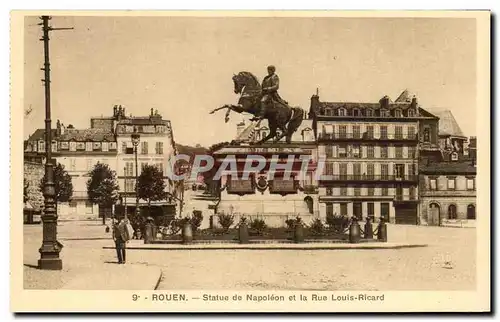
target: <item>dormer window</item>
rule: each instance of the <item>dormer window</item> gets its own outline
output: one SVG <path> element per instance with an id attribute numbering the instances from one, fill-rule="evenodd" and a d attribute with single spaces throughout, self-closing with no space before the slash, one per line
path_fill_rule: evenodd
<path id="1" fill-rule="evenodd" d="M 415 113 L 413 109 L 411 108 L 409 109 L 408 110 L 408 117 L 412 117 L 415 116 Z"/>
<path id="2" fill-rule="evenodd" d="M 373 116 L 373 110 L 371 109 L 366 109 L 366 116 L 370 116 L 369 117 Z"/>
<path id="3" fill-rule="evenodd" d="M 394 112 L 394 116 L 400 118 L 398 117 L 402 117 L 402 113 L 400 109 L 396 109 Z"/>
<path id="4" fill-rule="evenodd" d="M 381 109 L 380 112 L 380 116 L 383 117 L 388 117 L 389 115 L 389 111 L 385 109 Z"/>
<path id="5" fill-rule="evenodd" d="M 458 154 L 457 152 L 453 152 L 451 155 L 451 160 L 454 161 L 458 161 Z"/>
<path id="6" fill-rule="evenodd" d="M 338 111 L 339 114 L 337 115 L 342 116 L 346 116 L 346 110 L 343 108 L 339 108 Z"/>
<path id="7" fill-rule="evenodd" d="M 356 108 L 357 109 L 353 109 L 353 116 L 360 116 L 360 110 Z"/>
<path id="8" fill-rule="evenodd" d="M 333 110 L 330 108 L 326 108 L 325 111 L 325 115 L 328 116 L 333 116 Z"/>

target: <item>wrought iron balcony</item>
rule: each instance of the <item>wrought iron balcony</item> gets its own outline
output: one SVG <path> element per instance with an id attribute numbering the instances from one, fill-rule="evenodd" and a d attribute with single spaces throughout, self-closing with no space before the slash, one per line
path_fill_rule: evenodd
<path id="1" fill-rule="evenodd" d="M 412 142 L 418 142 L 418 134 L 397 134 L 377 133 L 377 134 L 369 132 L 360 133 L 348 132 L 342 132 L 324 133 L 324 132 L 319 134 L 318 141 L 355 141 L 359 140 L 368 141 L 389 141 Z"/>
<path id="2" fill-rule="evenodd" d="M 323 175 L 327 178 L 321 178 L 320 182 L 324 184 L 326 183 L 339 182 L 365 182 L 369 183 L 386 182 L 418 182 L 418 175 L 403 175 L 405 176 L 397 175 L 358 175 L 348 174 L 346 175 Z"/>

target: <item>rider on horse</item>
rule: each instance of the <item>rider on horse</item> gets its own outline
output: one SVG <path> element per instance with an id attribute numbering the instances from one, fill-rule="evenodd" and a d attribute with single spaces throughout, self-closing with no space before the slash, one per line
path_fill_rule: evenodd
<path id="1" fill-rule="evenodd" d="M 288 105 L 288 102 L 284 101 L 277 92 L 279 88 L 279 78 L 277 74 L 275 74 L 276 69 L 274 65 L 267 66 L 268 74 L 263 80 L 262 85 L 262 91 L 263 95 L 261 101 L 261 105 L 260 103 L 261 109 L 259 115 L 256 119 L 263 119 L 268 107 L 274 108 L 276 102 L 280 103 L 286 106 Z"/>

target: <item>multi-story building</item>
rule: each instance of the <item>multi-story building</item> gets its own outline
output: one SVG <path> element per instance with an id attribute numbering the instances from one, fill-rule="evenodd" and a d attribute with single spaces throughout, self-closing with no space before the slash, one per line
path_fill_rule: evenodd
<path id="1" fill-rule="evenodd" d="M 114 106 L 112 116 L 90 118 L 91 127 L 86 129 L 76 129 L 70 125 L 66 127 L 57 120 L 57 125 L 52 134 L 52 150 L 54 161 L 63 165 L 68 173 L 72 178 L 73 190 L 72 201 L 58 204 L 58 215 L 64 218 L 78 217 L 78 218 L 103 216 L 103 212 L 109 212 L 109 209 L 102 209 L 88 201 L 86 184 L 89 178 L 88 174 L 97 162 L 109 165 L 110 169 L 116 172 L 122 200 L 130 206 L 129 212 L 135 211 L 135 160 L 131 137 L 135 127 L 140 136 L 140 142 L 138 148 L 138 171 L 146 164 L 154 164 L 162 169 L 167 183 L 167 190 L 171 189 L 166 176 L 166 169 L 169 157 L 175 152 L 171 126 L 169 120 L 163 120 L 161 116 L 151 110 L 151 114 L 146 117 L 125 116 L 125 108 L 118 106 Z M 44 162 L 45 146 L 44 129 L 37 129 L 25 142 L 25 160 L 32 162 Z M 145 202 L 140 199 L 140 206 Z"/>
<path id="2" fill-rule="evenodd" d="M 155 165 L 163 172 L 166 185 L 167 192 L 173 193 L 169 180 L 167 180 L 167 167 L 169 163 L 169 159 L 175 154 L 175 144 L 170 121 L 162 119 L 161 115 L 151 109 L 151 114 L 146 117 L 132 117 L 118 116 L 119 120 L 116 125 L 116 139 L 118 148 L 117 159 L 117 170 L 121 196 L 124 197 L 124 202 L 127 206 L 128 212 L 135 211 L 136 198 L 135 189 L 136 177 L 135 166 L 135 157 L 134 148 L 131 137 L 134 130 L 140 135 L 140 139 L 137 149 L 137 177 L 141 174 L 142 168 L 146 165 Z M 139 200 L 140 205 L 144 204 L 145 200 Z M 165 202 L 152 204 L 164 205 Z M 115 112 L 120 115 L 120 110 Z"/>
<path id="3" fill-rule="evenodd" d="M 391 222 L 415 224 L 418 222 L 418 151 L 420 140 L 437 143 L 437 130 L 430 125 L 437 123 L 437 117 L 418 106 L 416 97 L 410 98 L 405 90 L 396 101 L 392 102 L 388 96 L 384 96 L 378 103 L 320 102 L 318 95 L 312 96 L 309 117 L 313 119 L 313 129 L 317 137 L 319 158 L 326 160 L 323 174 L 330 177 L 319 181 L 320 216 L 324 217 L 328 214 L 378 218 L 382 217 Z"/>

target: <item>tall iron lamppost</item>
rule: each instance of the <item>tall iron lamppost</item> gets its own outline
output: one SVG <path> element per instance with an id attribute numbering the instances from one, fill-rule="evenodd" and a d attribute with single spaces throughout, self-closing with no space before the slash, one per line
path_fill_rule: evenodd
<path id="1" fill-rule="evenodd" d="M 45 102 L 45 156 L 46 160 L 45 165 L 45 183 L 43 188 L 44 204 L 44 208 L 42 217 L 43 227 L 43 233 L 42 244 L 39 249 L 40 255 L 38 262 L 39 269 L 54 270 L 62 270 L 62 260 L 58 257 L 63 245 L 57 241 L 57 225 L 56 196 L 54 178 L 54 170 L 52 161 L 52 145 L 50 93 L 50 71 L 49 48 L 49 32 L 55 30 L 68 30 L 74 28 L 56 28 L 49 26 L 50 16 L 41 16 L 41 24 L 43 31 L 43 36 L 41 40 L 44 44 L 44 68 L 41 68 L 44 72 Z"/>
<path id="2" fill-rule="evenodd" d="M 124 199 L 123 197 L 124 203 L 124 218 L 127 219 L 127 169 L 128 168 L 124 167 Z"/>
<path id="3" fill-rule="evenodd" d="M 131 138 L 134 149 L 135 159 L 135 183 L 136 203 L 136 214 L 139 214 L 139 205 L 138 184 L 138 161 L 137 157 L 138 151 L 137 151 L 140 140 L 140 135 L 137 131 L 137 129 L 134 125 L 134 129 L 132 135 L 131 133 Z"/>

